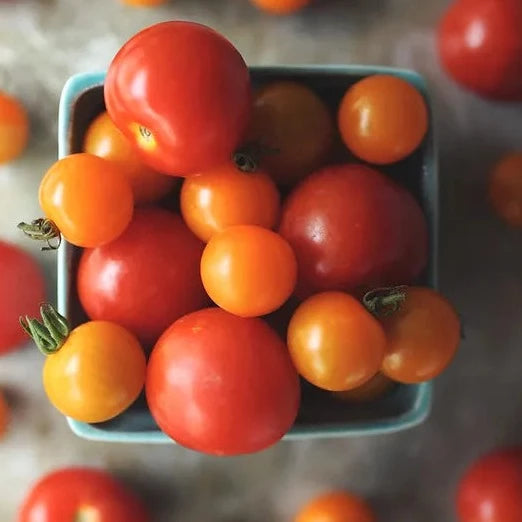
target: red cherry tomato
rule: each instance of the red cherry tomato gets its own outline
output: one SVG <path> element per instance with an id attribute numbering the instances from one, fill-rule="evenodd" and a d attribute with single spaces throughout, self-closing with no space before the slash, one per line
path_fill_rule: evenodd
<path id="1" fill-rule="evenodd" d="M 105 99 L 108 112 L 117 126 L 135 145 L 145 163 L 159 171 L 174 175 L 185 175 L 209 169 L 227 161 L 240 141 L 249 119 L 251 104 L 251 92 L 249 72 L 240 54 L 227 40 L 210 28 L 195 23 L 175 21 L 157 24 L 142 31 L 129 40 L 116 55 L 109 69 L 105 83 Z"/>
<path id="2" fill-rule="evenodd" d="M 298 263 L 298 295 L 305 296 L 324 290 L 342 290 L 353 291 L 357 289 L 407 283 L 416 279 L 426 265 L 428 250 L 427 226 L 420 207 L 411 194 L 390 179 L 373 169 L 357 164 L 347 164 L 323 169 L 304 180 L 290 195 L 283 209 L 280 233 L 293 247 Z"/>
<path id="3" fill-rule="evenodd" d="M 457 494 L 457 511 L 460 522 L 522 522 L 522 448 L 517 447 L 510 449 L 505 449 L 491 453 L 481 458 L 472 465 L 467 471 L 460 482 Z"/>
<path id="4" fill-rule="evenodd" d="M 188 229 L 179 216 L 165 210 L 150 208 L 137 210 L 131 224 L 122 236 L 110 244 L 83 252 L 78 271 L 78 289 L 80 300 L 86 312 L 92 319 L 114 321 L 136 334 L 145 345 L 153 344 L 173 321 L 185 314 L 207 305 L 207 298 L 202 285 L 199 270 L 199 264 L 204 245 Z"/>
<path id="5" fill-rule="evenodd" d="M 140 500 L 131 492 L 126 489 L 109 474 L 100 470 L 85 468 L 65 468 L 51 473 L 45 476 L 36 483 L 25 499 L 18 515 L 17 522 L 70 522 L 74 521 L 119 522 L 149 522 L 150 518 Z"/>
<path id="6" fill-rule="evenodd" d="M 26 314 L 37 315 L 39 311 L 39 306 L 45 298 L 44 277 L 39 267 L 33 258 L 28 254 L 14 245 L 0 241 L 0 355 L 14 349 L 26 340 L 25 335 L 19 324 L 19 317 Z"/>
<path id="7" fill-rule="evenodd" d="M 159 340 L 150 357 L 146 382 L 147 399 L 151 413 L 163 431 L 180 444 L 198 451 L 218 455 L 231 455 L 255 452 L 274 444 L 290 429 L 297 415 L 300 394 L 298 378 L 284 343 L 262 319 L 240 318 L 215 307 L 192 313 L 176 321 Z"/>
<path id="8" fill-rule="evenodd" d="M 438 28 L 438 47 L 442 64 L 447 71 L 457 82 L 483 96 L 502 100 L 522 100 L 522 3 L 518 0 L 460 0 L 452 4 L 444 16 Z"/>

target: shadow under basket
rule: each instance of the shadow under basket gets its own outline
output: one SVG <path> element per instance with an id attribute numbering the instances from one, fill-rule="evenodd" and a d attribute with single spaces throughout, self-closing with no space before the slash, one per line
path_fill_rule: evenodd
<path id="1" fill-rule="evenodd" d="M 431 408 L 432 382 L 415 385 L 396 385 L 387 395 L 370 403 L 352 404 L 341 401 L 328 392 L 324 392 L 304 383 L 302 404 L 296 422 L 284 439 L 289 440 L 373 435 L 395 432 L 418 425 L 426 419 Z M 277 80 L 294 80 L 309 86 L 325 100 L 334 114 L 342 96 L 349 86 L 364 77 L 374 74 L 390 74 L 400 77 L 415 86 L 424 96 L 431 113 L 431 107 L 424 79 L 415 72 L 391 68 L 368 66 L 270 66 L 250 68 L 254 87 Z M 437 162 L 432 122 L 422 145 L 413 155 L 394 165 L 379 168 L 409 189 L 419 201 L 427 218 L 430 236 L 430 249 L 429 264 L 419 283 L 436 288 L 437 277 L 438 181 Z M 105 109 L 103 91 L 104 73 L 87 73 L 74 76 L 67 81 L 62 93 L 59 112 L 59 158 L 81 151 L 84 135 L 91 121 Z M 110 421 L 94 425 L 82 423 L 69 418 L 68 422 L 73 432 L 82 438 L 99 441 L 153 443 L 174 443 L 171 439 L 160 431 L 150 414 L 143 395 L 127 411 Z M 76 274 L 81 250 L 63 241 L 58 254 L 58 309 L 75 327 L 87 320 L 79 302 L 76 289 Z M 346 157 L 333 157 L 336 162 L 351 160 L 347 152 Z"/>

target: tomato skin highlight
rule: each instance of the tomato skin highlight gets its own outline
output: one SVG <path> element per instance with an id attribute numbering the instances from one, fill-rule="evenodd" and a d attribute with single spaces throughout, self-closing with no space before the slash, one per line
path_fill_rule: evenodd
<path id="1" fill-rule="evenodd" d="M 204 245 L 191 233 L 178 215 L 158 208 L 137 209 L 133 220 L 124 234 L 114 242 L 99 248 L 84 251 L 79 264 L 77 285 L 80 302 L 91 319 L 113 321 L 129 329 L 147 346 L 153 345 L 168 326 L 175 320 L 208 304 L 208 298 L 203 288 L 199 271 L 200 260 Z"/>
<path id="2" fill-rule="evenodd" d="M 419 205 L 409 192 L 393 181 L 374 169 L 358 164 L 345 164 L 324 168 L 312 174 L 296 187 L 284 204 L 279 232 L 291 245 L 296 255 L 299 270 L 296 294 L 303 298 L 322 291 L 337 290 L 352 292 L 385 286 L 391 286 L 415 281 L 424 269 L 428 259 L 428 233 L 426 220 Z"/>
<path id="3" fill-rule="evenodd" d="M 146 164 L 158 171 L 173 175 L 185 176 L 214 167 L 228 160 L 243 136 L 251 112 L 251 91 L 249 71 L 240 54 L 226 39 L 208 27 L 190 22 L 172 21 L 156 24 L 136 34 L 121 48 L 110 65 L 105 82 L 105 100 L 108 112 L 118 127 L 134 144 Z"/>
<path id="4" fill-rule="evenodd" d="M 56 470 L 41 478 L 32 488 L 26 497 L 19 511 L 17 522 L 72 522 L 79 519 L 84 514 L 82 520 L 93 520 L 97 522 L 152 522 L 142 502 L 130 491 L 125 488 L 109 474 L 103 471 L 89 468 L 73 467 Z"/>
<path id="5" fill-rule="evenodd" d="M 299 381 L 284 343 L 263 320 L 255 318 L 240 318 L 218 308 L 209 308 L 188 315 L 175 322 L 164 334 L 153 349 L 148 366 L 146 384 L 147 401 L 152 415 L 163 431 L 183 446 L 214 455 L 235 455 L 260 451 L 277 442 L 291 427 L 296 417 L 300 399 Z"/>

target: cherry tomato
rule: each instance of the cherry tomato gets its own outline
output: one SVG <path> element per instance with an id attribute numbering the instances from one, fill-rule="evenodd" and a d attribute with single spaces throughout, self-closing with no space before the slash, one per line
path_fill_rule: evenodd
<path id="1" fill-rule="evenodd" d="M 459 522 L 521 522 L 522 518 L 522 448 L 517 447 L 495 451 L 482 457 L 469 468 L 461 480 L 457 494 L 457 509 Z"/>
<path id="2" fill-rule="evenodd" d="M 387 339 L 386 353 L 382 365 L 382 370 L 387 376 L 396 381 L 406 383 L 416 383 L 429 380 L 440 374 L 449 364 L 453 358 L 460 343 L 461 331 L 459 318 L 452 305 L 439 293 L 429 288 L 419 287 L 410 287 L 405 290 L 405 300 L 396 312 L 380 317 Z"/>
<path id="3" fill-rule="evenodd" d="M 379 372 L 373 377 L 365 383 L 358 387 L 347 391 L 333 392 L 334 396 L 339 399 L 347 402 L 362 403 L 370 402 L 379 399 L 389 392 L 394 387 L 394 382 L 383 374 Z"/>
<path id="4" fill-rule="evenodd" d="M 324 292 L 309 298 L 298 307 L 289 324 L 287 342 L 291 357 L 299 373 L 308 381 L 320 388 L 332 391 L 342 391 L 355 388 L 365 383 L 379 371 L 384 355 L 386 340 L 383 330 L 378 321 L 352 296 L 339 292 Z"/>
<path id="5" fill-rule="evenodd" d="M 199 271 L 199 265 L 204 245 L 187 228 L 179 216 L 165 210 L 151 208 L 137 210 L 134 219 L 123 235 L 115 241 L 102 247 L 84 251 L 79 264 L 77 285 L 80 302 L 91 319 L 112 321 L 120 324 L 132 332 L 146 345 L 153 345 L 166 328 L 175 320 L 183 315 L 208 305 L 208 299 L 203 288 Z"/>
<path id="6" fill-rule="evenodd" d="M 3 394 L 0 389 L 0 439 L 2 439 L 7 431 L 9 420 L 9 407 Z"/>
<path id="7" fill-rule="evenodd" d="M 25 499 L 18 514 L 17 522 L 70 522 L 74 521 L 97 522 L 150 522 L 150 519 L 141 501 L 114 478 L 104 471 L 87 468 L 64 468 L 53 472 L 41 478 L 33 487 Z"/>
<path id="8" fill-rule="evenodd" d="M 309 88 L 301 84 L 288 81 L 282 81 L 268 84 L 255 94 L 252 119 L 246 140 L 259 148 L 261 166 L 281 185 L 291 185 L 321 165 L 332 147 L 335 130 L 332 116 L 323 101 Z"/>
<path id="9" fill-rule="evenodd" d="M 46 173 L 40 185 L 39 196 L 40 204 L 46 216 L 54 222 L 65 239 L 76 246 L 87 247 L 96 247 L 107 243 L 117 238 L 127 227 L 132 217 L 134 202 L 131 188 L 128 180 L 118 166 L 109 161 L 87 153 L 81 153 L 68 156 L 56 162 Z"/>
<path id="10" fill-rule="evenodd" d="M 22 104 L 15 98 L 0 90 L 0 164 L 8 162 L 18 157 L 24 150 L 27 144 L 29 133 L 29 123 L 26 111 Z"/>
<path id="11" fill-rule="evenodd" d="M 305 7 L 311 3 L 311 0 L 251 0 L 254 5 L 260 8 L 269 13 L 279 15 L 284 15 L 288 14 L 293 13 Z"/>
<path id="12" fill-rule="evenodd" d="M 130 142 L 119 130 L 114 124 L 107 113 L 103 111 L 90 125 L 84 139 L 84 151 L 114 162 L 120 167 L 122 171 L 128 178 L 134 194 L 135 203 L 148 203 L 156 201 L 167 194 L 175 186 L 175 179 L 157 172 L 144 165 Z"/>
<path id="13" fill-rule="evenodd" d="M 22 344 L 25 338 L 18 321 L 19 316 L 25 313 L 33 315 L 38 313 L 39 305 L 44 299 L 45 290 L 44 277 L 36 261 L 28 254 L 14 245 L 0 241 L 0 355 L 14 349 Z"/>
<path id="14" fill-rule="evenodd" d="M 513 153 L 503 158 L 494 168 L 491 176 L 489 188 L 489 197 L 494 209 L 501 218 L 511 225 L 517 227 L 522 227 L 522 153 Z"/>
<path id="15" fill-rule="evenodd" d="M 380 164 L 394 163 L 410 155 L 421 143 L 428 129 L 428 111 L 423 96 L 411 85 L 402 79 L 388 75 L 374 75 L 359 81 L 348 89 L 340 104 L 338 115 L 339 128 L 344 142 L 350 151 L 358 157 L 371 163 Z"/>
<path id="16" fill-rule="evenodd" d="M 106 321 L 92 321 L 83 324 L 71 331 L 65 319 L 61 316 L 49 305 L 42 305 L 41 312 L 44 326 L 35 319 L 26 318 L 22 320 L 22 325 L 46 357 L 42 373 L 44 389 L 51 403 L 63 414 L 79 421 L 91 423 L 104 422 L 120 414 L 132 404 L 143 388 L 145 377 L 145 355 L 137 339 L 128 331 L 120 325 Z M 40 334 L 43 328 L 45 335 Z"/>
<path id="17" fill-rule="evenodd" d="M 376 518 L 371 509 L 361 498 L 349 493 L 340 491 L 324 494 L 314 499 L 303 507 L 294 518 L 294 522 L 376 522 Z"/>
<path id="18" fill-rule="evenodd" d="M 207 170 L 228 160 L 241 139 L 249 119 L 251 107 L 251 90 L 249 72 L 240 54 L 226 39 L 208 27 L 190 22 L 172 21 L 154 25 L 138 33 L 125 44 L 111 63 L 105 82 L 105 100 L 108 112 L 117 126 L 136 146 L 144 162 L 159 171 L 174 175 L 185 175 Z"/>
<path id="19" fill-rule="evenodd" d="M 277 223 L 279 217 L 280 201 L 278 190 L 268 175 L 262 172 L 250 173 L 242 172 L 230 161 L 221 166 L 186 179 L 183 184 L 181 194 L 181 212 L 187 225 L 201 240 L 208 242 L 212 235 L 234 225 L 256 225 L 272 229 Z"/>
<path id="20" fill-rule="evenodd" d="M 152 352 L 147 369 L 146 392 L 150 411 L 162 430 L 180 444 L 198 451 L 216 455 L 234 455 L 259 451 L 277 442 L 292 426 L 298 411 L 300 395 L 299 381 L 284 343 L 263 320 L 255 318 L 240 318 L 218 308 L 211 308 L 192 313 L 176 321 L 162 336 Z"/>
<path id="21" fill-rule="evenodd" d="M 447 11 L 441 21 L 438 30 L 438 46 L 440 58 L 443 66 L 453 79 L 463 86 L 485 97 L 504 100 L 522 100 L 522 15 L 522 3 L 518 0 L 476 0 L 472 2 L 463 0 L 454 2 Z"/>
<path id="22" fill-rule="evenodd" d="M 306 179 L 292 192 L 283 208 L 279 232 L 292 246 L 297 257 L 299 272 L 297 295 L 306 296 L 322 290 L 340 290 L 353 291 L 361 287 L 377 287 L 414 281 L 426 266 L 428 250 L 427 226 L 420 207 L 410 193 L 394 182 L 377 171 L 358 164 L 347 164 L 339 166 L 328 167 L 313 174 Z"/>
<path id="23" fill-rule="evenodd" d="M 295 287 L 297 272 L 296 260 L 291 248 L 283 238 L 271 230 L 256 226 L 246 225 L 230 227 L 215 235 L 206 246 L 201 259 L 201 277 L 205 288 L 211 299 L 223 309 L 243 317 L 251 317 L 265 315 L 277 309 L 289 298 Z"/>
<path id="24" fill-rule="evenodd" d="M 132 6 L 145 7 L 152 7 L 161 5 L 166 3 L 169 0 L 122 0 L 124 4 Z"/>

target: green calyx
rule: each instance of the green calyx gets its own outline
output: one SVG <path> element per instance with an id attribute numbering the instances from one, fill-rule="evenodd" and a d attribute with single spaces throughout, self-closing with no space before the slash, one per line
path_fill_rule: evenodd
<path id="1" fill-rule="evenodd" d="M 30 318 L 26 316 L 19 319 L 21 325 L 24 330 L 33 340 L 41 352 L 46 356 L 54 354 L 62 347 L 69 335 L 70 329 L 68 322 L 51 304 L 43 304 L 40 308 L 41 320 Z"/>
<path id="2" fill-rule="evenodd" d="M 46 246 L 42 247 L 42 251 L 57 250 L 61 243 L 61 234 L 58 228 L 54 222 L 46 218 L 40 218 L 28 223 L 22 222 L 17 225 L 17 228 L 23 232 L 27 236 L 31 239 L 46 242 Z"/>
<path id="3" fill-rule="evenodd" d="M 397 286 L 393 287 L 377 288 L 366 293 L 363 298 L 363 304 L 371 314 L 377 317 L 387 317 L 399 311 L 407 296 L 407 286 Z"/>

